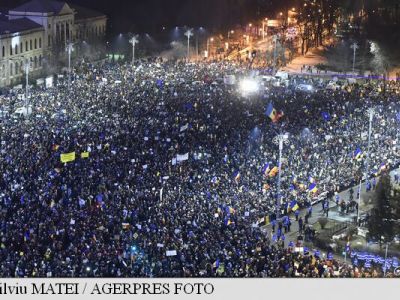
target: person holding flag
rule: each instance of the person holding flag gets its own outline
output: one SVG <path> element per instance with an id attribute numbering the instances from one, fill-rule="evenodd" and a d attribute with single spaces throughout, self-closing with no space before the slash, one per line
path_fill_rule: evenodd
<path id="1" fill-rule="evenodd" d="M 275 123 L 279 121 L 284 115 L 283 111 L 277 112 L 275 108 L 273 106 L 271 101 L 266 108 L 265 115 L 271 119 L 273 123 Z"/>

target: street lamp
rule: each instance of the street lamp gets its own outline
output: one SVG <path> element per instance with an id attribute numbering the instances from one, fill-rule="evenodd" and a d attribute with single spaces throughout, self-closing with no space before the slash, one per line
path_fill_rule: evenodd
<path id="1" fill-rule="evenodd" d="M 185 32 L 185 36 L 187 37 L 187 59 L 189 62 L 190 52 L 190 37 L 193 36 L 193 29 L 189 29 Z"/>
<path id="2" fill-rule="evenodd" d="M 355 71 L 355 66 L 356 50 L 360 47 L 358 47 L 357 43 L 354 42 L 351 46 L 351 47 L 353 50 L 353 74 Z"/>
<path id="3" fill-rule="evenodd" d="M 365 177 L 365 181 L 366 185 L 369 180 L 369 169 L 370 149 L 371 140 L 372 128 L 372 123 L 375 112 L 374 108 L 370 108 L 364 113 L 369 117 L 369 121 L 368 140 L 367 155 L 366 160 Z M 357 226 L 359 226 L 360 207 L 361 201 L 361 186 L 362 178 L 360 179 L 359 192 L 358 202 L 357 219 Z"/>
<path id="4" fill-rule="evenodd" d="M 366 180 L 368 180 L 369 168 L 370 150 L 371 139 L 372 131 L 372 123 L 375 112 L 374 108 L 369 108 L 365 113 L 369 118 L 369 122 L 368 141 L 367 155 L 366 164 Z"/>
<path id="5" fill-rule="evenodd" d="M 277 52 L 277 45 L 278 39 L 277 35 L 275 35 L 273 36 L 274 50 L 273 56 L 274 64 L 274 68 L 276 69 Z"/>
<path id="6" fill-rule="evenodd" d="M 234 30 L 230 30 L 232 31 L 228 31 L 228 41 L 230 39 L 230 35 L 233 34 L 234 34 Z"/>
<path id="7" fill-rule="evenodd" d="M 283 144 L 288 144 L 288 134 L 280 134 L 273 138 L 273 143 L 279 146 L 279 153 L 278 172 L 278 177 L 277 196 L 277 214 L 276 219 L 278 219 L 280 214 L 281 198 L 281 166 L 282 156 Z"/>
<path id="8" fill-rule="evenodd" d="M 213 42 L 214 40 L 214 38 L 210 37 L 212 38 L 208 38 L 207 41 L 207 57 L 210 57 L 210 53 L 209 50 L 210 46 L 210 42 Z"/>
<path id="9" fill-rule="evenodd" d="M 265 40 L 266 33 L 266 29 L 264 28 L 266 28 L 268 24 L 267 21 L 268 23 L 268 18 L 265 18 L 262 22 L 262 28 L 263 40 Z"/>
<path id="10" fill-rule="evenodd" d="M 74 49 L 73 47 L 73 43 L 69 42 L 66 47 L 66 50 L 68 54 L 68 90 L 70 89 L 71 77 L 71 54 Z"/>
<path id="11" fill-rule="evenodd" d="M 132 65 L 134 64 L 135 58 L 135 47 L 138 42 L 139 44 L 138 35 L 133 35 L 131 39 L 129 40 L 129 43 L 133 44 L 132 45 Z"/>
<path id="12" fill-rule="evenodd" d="M 382 277 L 386 277 L 387 262 L 388 248 L 389 244 L 387 241 L 386 246 L 385 253 L 384 268 L 384 276 Z"/>

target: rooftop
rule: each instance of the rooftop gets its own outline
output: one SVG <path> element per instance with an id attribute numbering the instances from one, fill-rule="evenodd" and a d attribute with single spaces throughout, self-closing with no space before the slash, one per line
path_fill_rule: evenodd
<path id="1" fill-rule="evenodd" d="M 39 29 L 43 28 L 42 26 L 26 18 L 15 19 L 13 20 L 9 20 L 0 16 L 0 34 L 12 33 L 21 32 L 34 29 Z"/>
<path id="2" fill-rule="evenodd" d="M 11 9 L 11 11 L 22 12 L 46 13 L 52 12 L 53 13 L 59 13 L 63 8 L 66 3 L 66 2 L 61 1 L 49 0 L 32 0 L 30 1 L 25 3 L 15 8 Z"/>
<path id="3" fill-rule="evenodd" d="M 77 5 L 73 4 L 69 4 L 70 7 L 76 12 L 75 16 L 75 20 L 78 21 L 83 19 L 87 19 L 101 17 L 106 17 L 103 13 L 87 8 Z"/>

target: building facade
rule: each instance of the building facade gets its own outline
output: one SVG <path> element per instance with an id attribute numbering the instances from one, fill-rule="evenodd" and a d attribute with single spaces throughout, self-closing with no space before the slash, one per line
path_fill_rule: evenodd
<path id="1" fill-rule="evenodd" d="M 30 71 L 36 74 L 40 71 L 42 67 L 44 54 L 43 50 L 44 46 L 44 31 L 42 27 L 36 23 L 26 18 L 22 18 L 17 20 L 0 20 L 0 87 L 12 85 L 20 81 L 24 74 L 24 68 L 26 63 L 29 63 Z"/>
<path id="2" fill-rule="evenodd" d="M 24 75 L 23 67 L 25 63 L 29 62 L 31 75 L 38 75 L 47 68 L 65 63 L 67 57 L 66 50 L 67 44 L 71 42 L 75 44 L 86 43 L 99 43 L 105 38 L 107 18 L 104 14 L 78 6 L 73 6 L 63 1 L 45 0 L 31 0 L 0 15 L 0 87 L 11 85 L 21 81 Z"/>

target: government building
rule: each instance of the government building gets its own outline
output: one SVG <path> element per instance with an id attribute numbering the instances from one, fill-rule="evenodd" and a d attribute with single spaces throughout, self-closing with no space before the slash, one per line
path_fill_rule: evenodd
<path id="1" fill-rule="evenodd" d="M 67 57 L 67 44 L 73 43 L 74 51 L 83 54 L 86 47 L 92 45 L 94 49 L 98 49 L 97 45 L 104 44 L 106 29 L 107 17 L 99 12 L 61 1 L 47 0 L 31 0 L 19 6 L 0 13 L 0 87 L 10 86 L 21 82 L 24 77 L 26 64 L 29 63 L 29 74 L 37 77 L 44 73 L 54 71 L 58 66 L 66 65 Z"/>

